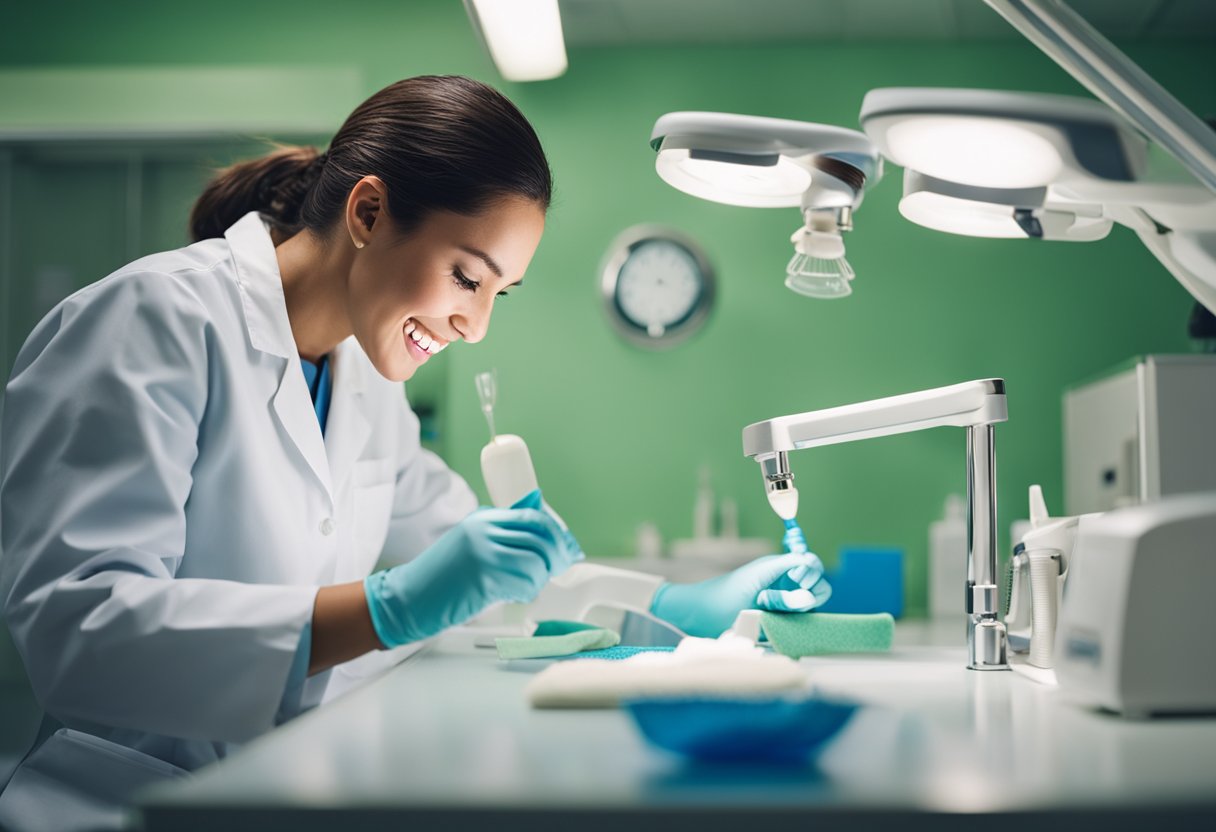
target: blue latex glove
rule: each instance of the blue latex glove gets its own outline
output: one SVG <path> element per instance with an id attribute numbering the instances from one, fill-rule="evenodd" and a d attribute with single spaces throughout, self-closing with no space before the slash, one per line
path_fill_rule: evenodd
<path id="1" fill-rule="evenodd" d="M 411 562 L 369 575 L 363 585 L 373 626 L 384 647 L 394 647 L 426 638 L 450 627 L 468 620 L 495 601 L 527 602 L 533 600 L 547 581 L 584 557 L 576 541 L 544 508 L 539 490 L 532 492 L 509 509 L 483 508 L 472 513 Z"/>
<path id="2" fill-rule="evenodd" d="M 753 608 L 779 612 L 806 612 L 826 602 L 831 594 L 830 585 L 823 578 L 823 565 L 813 553 L 805 552 L 761 557 L 725 575 L 692 584 L 663 584 L 656 593 L 650 609 L 653 614 L 693 636 L 717 637 L 731 626 L 740 611 Z"/>

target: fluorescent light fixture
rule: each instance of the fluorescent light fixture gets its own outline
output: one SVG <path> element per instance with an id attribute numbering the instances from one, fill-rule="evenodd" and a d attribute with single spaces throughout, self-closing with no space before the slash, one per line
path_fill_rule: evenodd
<path id="1" fill-rule="evenodd" d="M 875 145 L 858 131 L 833 126 L 790 120 L 714 112 L 672 112 L 659 117 L 652 130 L 651 147 L 657 152 L 656 170 L 661 179 L 681 191 L 709 201 L 744 207 L 799 207 L 803 221 L 791 239 L 796 251 L 787 266 L 785 285 L 799 294 L 820 298 L 846 297 L 852 290 L 853 270 L 846 260 L 842 232 L 852 229 L 852 213 L 860 206 L 865 190 L 882 177 L 882 160 Z"/>
<path id="2" fill-rule="evenodd" d="M 466 10 L 475 29 L 479 33 L 500 73 L 508 81 L 537 81 L 555 78 L 563 74 L 568 66 L 557 0 L 465 0 Z"/>
<path id="3" fill-rule="evenodd" d="M 982 188 L 936 179 L 909 168 L 904 171 L 904 195 L 899 204 L 899 211 L 907 220 L 935 230 L 962 235 L 996 238 L 1031 238 L 1072 241 L 1091 241 L 1104 238 L 1114 224 L 1096 208 L 1085 211 L 1079 205 L 1067 210 L 1046 206 L 1049 194 L 1047 187 L 1012 189 Z"/>
<path id="4" fill-rule="evenodd" d="M 681 191 L 706 200 L 744 207 L 787 207 L 799 205 L 803 194 L 811 185 L 811 171 L 787 158 L 774 154 L 763 156 L 746 156 L 738 153 L 724 159 L 724 154 L 707 155 L 681 148 L 659 150 L 655 170 L 664 181 Z"/>
<path id="5" fill-rule="evenodd" d="M 899 211 L 907 219 L 919 225 L 939 231 L 963 235 L 996 238 L 1025 238 L 1029 236 L 1014 219 L 1014 209 L 1008 206 L 963 199 L 929 191 L 918 191 L 903 197 L 899 204 Z"/>
<path id="6" fill-rule="evenodd" d="M 908 118 L 889 125 L 886 135 L 893 157 L 901 159 L 901 164 L 934 177 L 969 185 L 999 188 L 1023 188 L 1044 186 L 1057 178 L 1064 165 L 1060 151 L 1050 138 L 1041 134 L 1042 128 L 1023 122 L 945 115 Z"/>
<path id="7" fill-rule="evenodd" d="M 706 200 L 744 207 L 803 207 L 817 169 L 849 167 L 857 174 L 850 177 L 849 193 L 833 202 L 834 207 L 859 203 L 862 190 L 880 180 L 883 166 L 876 147 L 860 132 L 833 126 L 791 120 L 713 112 L 672 112 L 659 117 L 652 130 L 651 145 L 657 152 L 656 170 L 661 178 L 677 189 Z"/>
<path id="8" fill-rule="evenodd" d="M 970 186 L 992 188 L 1029 188 L 1080 181 L 1132 182 L 1139 177 L 1146 164 L 1147 144 L 1108 108 L 1098 102 L 1065 96 L 986 90 L 922 88 L 885 88 L 869 91 L 863 101 L 860 120 L 866 134 L 890 161 L 939 179 Z"/>

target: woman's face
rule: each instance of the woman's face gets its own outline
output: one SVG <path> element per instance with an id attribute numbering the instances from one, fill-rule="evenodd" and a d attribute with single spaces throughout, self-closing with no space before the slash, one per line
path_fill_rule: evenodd
<path id="1" fill-rule="evenodd" d="M 436 211 L 408 235 L 397 233 L 381 211 L 370 229 L 356 227 L 354 240 L 365 244 L 356 251 L 349 277 L 347 303 L 353 333 L 380 374 L 393 381 L 406 381 L 429 357 L 457 339 L 474 343 L 486 336 L 495 299 L 520 283 L 539 243 L 544 227 L 545 212 L 534 201 L 508 196 L 497 201 L 475 216 Z"/>

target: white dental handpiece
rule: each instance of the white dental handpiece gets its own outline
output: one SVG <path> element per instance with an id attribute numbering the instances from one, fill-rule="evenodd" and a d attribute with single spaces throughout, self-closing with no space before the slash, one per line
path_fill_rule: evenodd
<path id="1" fill-rule="evenodd" d="M 492 504 L 497 507 L 509 507 L 539 487 L 533 464 L 526 443 L 518 435 L 502 434 L 494 437 L 481 450 L 481 464 L 483 476 Z"/>
<path id="2" fill-rule="evenodd" d="M 512 506 L 532 491 L 539 488 L 535 471 L 527 445 L 520 436 L 509 434 L 501 434 L 494 437 L 481 451 L 481 462 L 483 477 L 493 505 L 500 508 Z M 558 524 L 563 530 L 569 529 L 564 521 L 545 500 L 542 507 Z"/>

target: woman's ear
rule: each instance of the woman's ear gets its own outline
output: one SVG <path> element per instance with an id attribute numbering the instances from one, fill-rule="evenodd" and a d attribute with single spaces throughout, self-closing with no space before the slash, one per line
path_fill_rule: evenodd
<path id="1" fill-rule="evenodd" d="M 381 216 L 386 198 L 386 188 L 382 180 L 375 176 L 365 176 L 357 182 L 350 192 L 346 207 L 346 222 L 349 234 L 356 248 L 363 248 L 371 239 L 375 232 L 377 221 Z"/>

